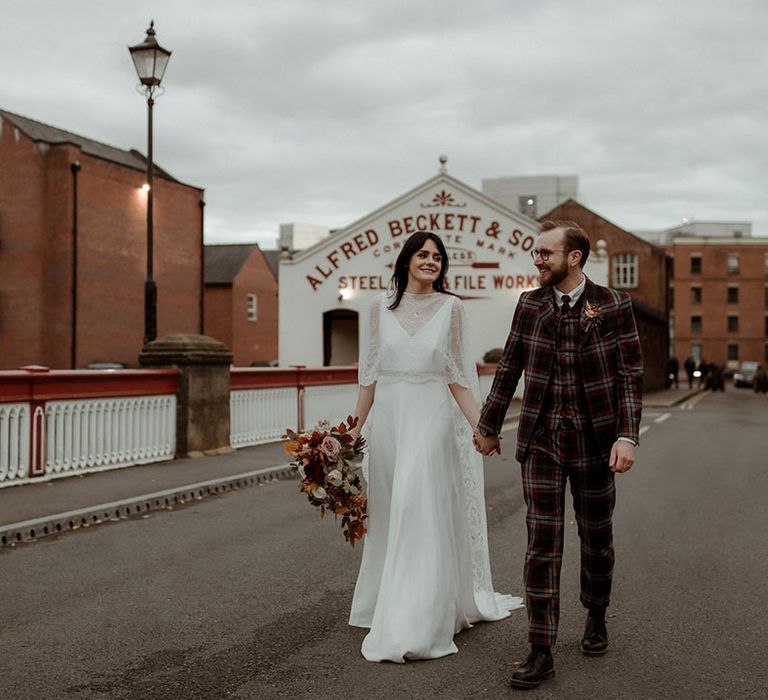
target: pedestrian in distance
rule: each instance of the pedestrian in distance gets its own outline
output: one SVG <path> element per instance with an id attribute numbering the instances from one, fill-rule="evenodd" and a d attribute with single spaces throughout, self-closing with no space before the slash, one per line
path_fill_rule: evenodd
<path id="1" fill-rule="evenodd" d="M 485 456 L 501 453 L 500 432 L 508 406 L 524 372 L 525 386 L 518 431 L 516 457 L 522 466 L 523 493 L 527 507 L 528 542 L 524 570 L 531 650 L 525 662 L 511 675 L 513 688 L 533 689 L 555 673 L 551 650 L 556 641 L 559 618 L 559 583 L 563 549 L 565 489 L 569 480 L 581 544 L 581 602 L 588 612 L 580 647 L 586 656 L 605 654 L 608 646 L 606 612 L 610 599 L 614 561 L 612 518 L 615 500 L 614 474 L 625 472 L 634 465 L 642 405 L 642 361 L 640 344 L 629 295 L 594 283 L 582 272 L 590 250 L 589 237 L 575 222 L 548 221 L 541 224 L 541 232 L 531 252 L 541 287 L 521 294 L 501 360 L 475 432 L 475 445 Z"/>
<path id="2" fill-rule="evenodd" d="M 709 363 L 701 360 L 699 364 L 698 369 L 700 374 L 698 388 L 700 389 L 703 387 L 708 389 L 708 377 L 711 367 Z"/>
<path id="3" fill-rule="evenodd" d="M 679 381 L 678 377 L 679 373 L 679 363 L 676 357 L 672 357 L 667 360 L 665 369 L 666 379 L 666 383 L 665 381 L 666 388 L 670 388 L 674 384 L 675 388 L 679 389 Z"/>
<path id="4" fill-rule="evenodd" d="M 689 389 L 693 389 L 694 375 L 696 368 L 696 363 L 694 359 L 690 356 L 685 360 L 684 367 L 686 373 L 688 381 Z"/>
<path id="5" fill-rule="evenodd" d="M 753 388 L 756 393 L 761 393 L 765 394 L 768 390 L 768 374 L 763 366 L 758 366 L 753 382 Z"/>
<path id="6" fill-rule="evenodd" d="M 462 301 L 444 288 L 449 259 L 441 239 L 432 232 L 414 232 L 405 242 L 395 263 L 391 292 L 378 295 L 371 305 L 361 344 L 358 399 L 354 414 L 359 420 L 356 433 L 366 424 L 367 446 L 368 530 L 349 620 L 351 625 L 370 629 L 361 646 L 366 660 L 399 662 L 440 657 L 458 652 L 453 636 L 478 621 L 500 621 L 522 605 L 522 598 L 495 593 L 492 587 L 484 496 L 483 460 L 472 447 L 472 430 L 479 418 L 480 398 L 478 377 L 470 346 L 470 332 Z"/>
<path id="7" fill-rule="evenodd" d="M 711 363 L 709 369 L 707 379 L 707 388 L 713 391 L 725 391 L 725 374 L 724 367 Z"/>

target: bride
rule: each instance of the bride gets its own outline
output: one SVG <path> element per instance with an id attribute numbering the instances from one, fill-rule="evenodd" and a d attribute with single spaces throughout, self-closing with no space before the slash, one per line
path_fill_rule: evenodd
<path id="1" fill-rule="evenodd" d="M 501 620 L 523 604 L 520 598 L 494 593 L 491 580 L 483 486 L 483 462 L 472 446 L 472 430 L 479 418 L 479 382 L 470 349 L 467 321 L 461 299 L 444 289 L 448 262 L 442 239 L 432 232 L 416 232 L 407 239 L 395 263 L 392 294 L 380 294 L 373 302 L 362 338 L 359 371 L 359 394 L 354 415 L 359 418 L 357 433 L 367 421 L 366 479 L 368 486 L 369 517 L 361 565 L 348 624 L 371 629 L 362 643 L 362 654 L 368 661 L 394 661 L 436 658 L 458 652 L 452 636 L 475 622 Z"/>

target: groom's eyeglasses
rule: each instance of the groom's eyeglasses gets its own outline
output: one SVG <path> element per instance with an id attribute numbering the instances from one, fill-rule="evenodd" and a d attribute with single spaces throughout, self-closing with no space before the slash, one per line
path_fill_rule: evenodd
<path id="1" fill-rule="evenodd" d="M 534 249 L 530 251 L 531 256 L 534 261 L 539 257 L 543 262 L 547 262 L 552 254 L 558 252 L 571 252 L 565 249 L 553 250 L 541 249 L 543 250 Z"/>

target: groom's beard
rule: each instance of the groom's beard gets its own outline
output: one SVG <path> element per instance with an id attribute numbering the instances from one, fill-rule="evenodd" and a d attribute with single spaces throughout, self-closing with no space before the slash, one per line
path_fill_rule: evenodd
<path id="1" fill-rule="evenodd" d="M 559 285 L 568 275 L 568 265 L 566 260 L 563 260 L 559 266 L 555 267 L 547 264 L 545 268 L 540 269 L 539 274 L 539 283 L 541 287 L 549 287 Z"/>

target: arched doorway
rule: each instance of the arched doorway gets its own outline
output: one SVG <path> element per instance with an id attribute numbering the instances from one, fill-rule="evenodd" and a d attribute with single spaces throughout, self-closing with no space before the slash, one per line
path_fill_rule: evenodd
<path id="1" fill-rule="evenodd" d="M 358 361 L 358 336 L 359 314 L 355 311 L 347 309 L 335 309 L 323 313 L 323 362 L 324 366 L 352 365 Z"/>

